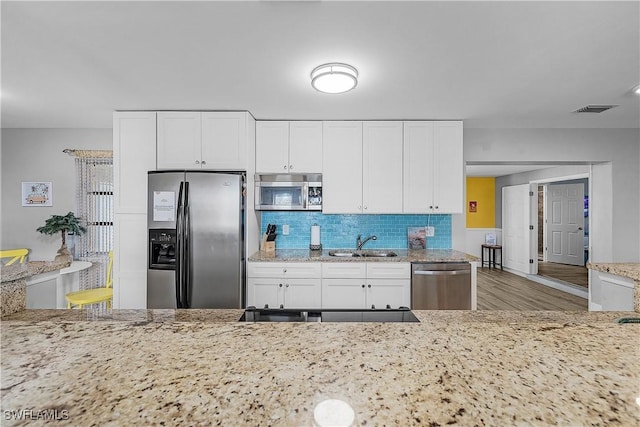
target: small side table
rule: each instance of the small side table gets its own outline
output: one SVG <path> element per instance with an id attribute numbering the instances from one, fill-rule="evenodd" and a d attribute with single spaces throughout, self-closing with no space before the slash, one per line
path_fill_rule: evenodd
<path id="1" fill-rule="evenodd" d="M 501 245 L 495 245 L 481 244 L 481 267 L 485 267 L 485 250 L 487 250 L 488 255 L 488 259 L 486 262 L 489 268 L 496 268 L 496 266 L 500 266 L 500 268 L 503 272 L 502 255 L 501 251 L 502 247 Z M 498 251 L 500 258 L 500 263 L 496 263 L 496 251 Z"/>

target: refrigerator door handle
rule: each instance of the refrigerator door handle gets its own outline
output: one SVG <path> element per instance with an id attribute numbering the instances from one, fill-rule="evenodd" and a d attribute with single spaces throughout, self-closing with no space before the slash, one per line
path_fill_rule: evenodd
<path id="1" fill-rule="evenodd" d="M 183 182 L 180 183 L 178 198 L 178 203 L 176 211 L 176 229 L 177 233 L 176 240 L 176 257 L 175 280 L 176 302 L 176 308 L 182 308 L 182 286 L 183 254 L 184 250 L 183 245 L 183 205 L 182 201 L 183 191 Z"/>
<path id="2" fill-rule="evenodd" d="M 190 308 L 191 296 L 191 255 L 190 250 L 191 246 L 190 235 L 191 230 L 189 200 L 189 183 L 188 180 L 185 184 L 184 209 L 184 258 L 183 256 L 184 263 L 183 286 L 183 308 Z"/>

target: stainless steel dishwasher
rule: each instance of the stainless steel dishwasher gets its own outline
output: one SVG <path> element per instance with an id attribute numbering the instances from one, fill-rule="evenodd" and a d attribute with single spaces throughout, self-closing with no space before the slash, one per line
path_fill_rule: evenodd
<path id="1" fill-rule="evenodd" d="M 412 263 L 411 296 L 411 308 L 417 310 L 471 310 L 471 265 L 467 262 L 440 262 L 438 263 Z"/>

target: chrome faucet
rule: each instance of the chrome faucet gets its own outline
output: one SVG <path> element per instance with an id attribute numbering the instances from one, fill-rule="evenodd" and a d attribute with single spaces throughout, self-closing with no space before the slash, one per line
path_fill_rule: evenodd
<path id="1" fill-rule="evenodd" d="M 362 250 L 362 247 L 370 240 L 377 240 L 377 236 L 373 235 L 368 237 L 363 240 L 361 240 L 361 236 L 360 233 L 357 237 L 357 239 L 356 246 L 358 251 Z"/>

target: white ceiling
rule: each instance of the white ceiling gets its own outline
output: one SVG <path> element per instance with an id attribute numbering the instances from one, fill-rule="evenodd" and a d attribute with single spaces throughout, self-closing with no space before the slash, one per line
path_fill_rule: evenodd
<path id="1" fill-rule="evenodd" d="M 640 2 L 421 2 L 256 1 L 252 2 L 23 2 L 1 1 L 2 70 L 2 127 L 111 127 L 112 110 L 249 110 L 257 119 L 464 119 L 466 127 L 570 127 L 637 128 L 640 124 L 640 98 L 630 92 L 640 81 Z M 308 74 L 316 65 L 333 61 L 346 62 L 358 68 L 361 78 L 357 88 L 345 94 L 329 95 L 313 91 Z M 618 108 L 599 114 L 573 114 L 574 110 L 589 104 L 619 104 Z"/>

